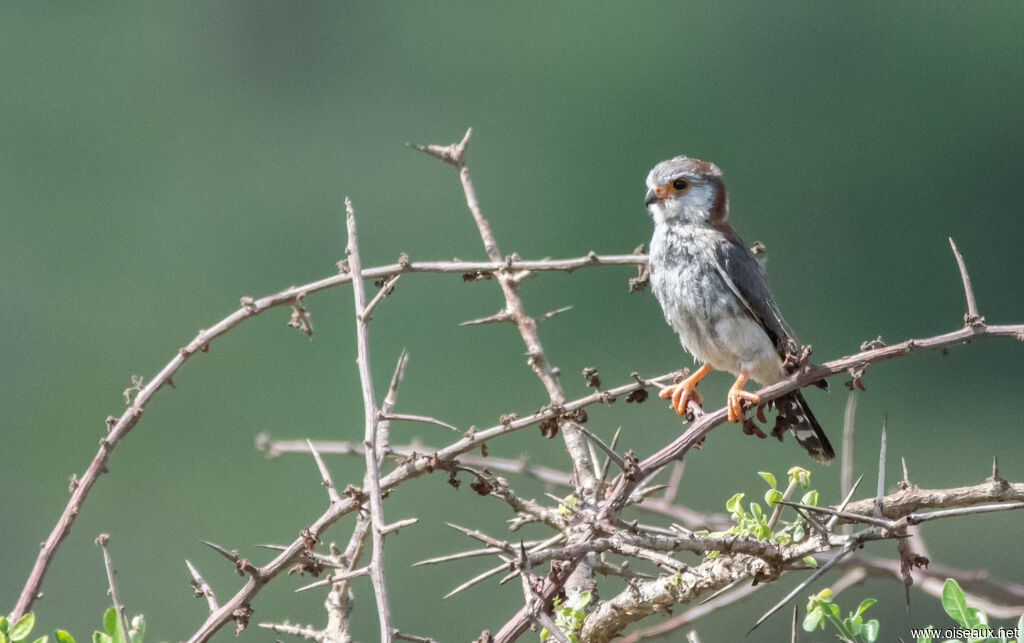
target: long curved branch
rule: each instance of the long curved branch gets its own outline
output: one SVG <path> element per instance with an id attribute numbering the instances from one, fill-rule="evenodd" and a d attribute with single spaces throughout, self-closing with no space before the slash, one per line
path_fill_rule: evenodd
<path id="1" fill-rule="evenodd" d="M 40 592 L 43 580 L 57 550 L 68 534 L 90 491 L 100 476 L 108 471 L 107 463 L 116 445 L 135 427 L 152 398 L 196 353 L 208 351 L 211 343 L 244 322 L 272 308 L 295 305 L 307 295 L 352 282 L 353 274 L 343 273 L 291 288 L 257 299 L 244 297 L 240 308 L 201 332 L 177 353 L 137 394 L 119 418 L 108 418 L 107 434 L 100 442 L 100 448 L 84 474 L 75 481 L 71 496 L 60 517 L 43 544 L 10 617 L 13 622 L 29 611 Z M 470 280 L 507 271 L 573 271 L 580 268 L 604 265 L 646 265 L 646 255 L 599 255 L 592 252 L 585 256 L 567 259 L 518 260 L 474 262 L 457 261 L 410 262 L 404 259 L 396 263 L 362 270 L 362 279 L 374 279 L 408 273 L 460 273 Z"/>

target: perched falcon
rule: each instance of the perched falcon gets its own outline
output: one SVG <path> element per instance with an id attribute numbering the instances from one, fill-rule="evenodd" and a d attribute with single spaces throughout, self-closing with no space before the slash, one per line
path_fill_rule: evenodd
<path id="1" fill-rule="evenodd" d="M 728 223 L 728 202 L 720 168 L 712 163 L 681 156 L 656 164 L 647 177 L 646 205 L 655 223 L 649 258 L 652 288 L 663 309 L 666 320 L 679 335 L 682 345 L 703 365 L 685 380 L 663 390 L 660 397 L 671 397 L 672 408 L 683 415 L 688 401 L 696 396 L 695 386 L 710 370 L 725 370 L 737 375 L 727 397 L 729 421 L 743 421 L 742 400 L 759 403 L 760 397 L 743 389 L 748 377 L 765 386 L 783 379 L 797 367 L 786 360 L 787 351 L 799 346 L 774 303 L 763 269 Z M 834 457 L 834 450 L 798 389 L 774 401 L 781 419 L 775 428 L 788 428 L 813 458 L 826 463 Z"/>

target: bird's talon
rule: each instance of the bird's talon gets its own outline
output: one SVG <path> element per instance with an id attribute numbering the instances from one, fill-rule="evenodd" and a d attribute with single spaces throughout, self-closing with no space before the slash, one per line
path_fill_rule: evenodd
<path id="1" fill-rule="evenodd" d="M 727 398 L 728 418 L 730 422 L 741 422 L 744 418 L 742 402 L 747 401 L 757 404 L 761 402 L 761 398 L 757 394 L 748 392 L 742 389 L 749 376 L 747 371 L 743 369 L 740 373 L 732 387 L 729 390 Z"/>
<path id="2" fill-rule="evenodd" d="M 680 382 L 669 386 L 659 392 L 659 398 L 671 398 L 670 406 L 680 415 L 685 415 L 688 402 L 692 400 L 699 404 L 701 403 L 702 399 L 701 395 L 695 391 L 698 381 L 712 369 L 708 364 L 705 364 L 693 374 Z"/>

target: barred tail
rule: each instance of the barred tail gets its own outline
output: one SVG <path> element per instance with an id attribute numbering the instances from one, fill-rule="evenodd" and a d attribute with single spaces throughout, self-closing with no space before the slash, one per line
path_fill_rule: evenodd
<path id="1" fill-rule="evenodd" d="M 800 391 L 796 391 L 792 394 L 779 399 L 776 404 L 780 414 L 786 416 L 786 423 L 797 441 L 809 454 L 813 459 L 826 464 L 835 457 L 833 448 L 818 422 L 807 404 Z"/>

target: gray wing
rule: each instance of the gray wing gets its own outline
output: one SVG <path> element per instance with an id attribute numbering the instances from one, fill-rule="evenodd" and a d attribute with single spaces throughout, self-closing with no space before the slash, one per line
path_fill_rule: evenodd
<path id="1" fill-rule="evenodd" d="M 799 347 L 796 337 L 779 312 L 770 291 L 763 268 L 738 237 L 730 236 L 715 247 L 715 266 L 724 282 L 743 304 L 752 317 L 759 322 L 769 336 L 781 357 L 785 359 L 788 343 L 793 342 L 795 348 Z"/>

